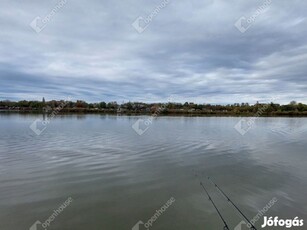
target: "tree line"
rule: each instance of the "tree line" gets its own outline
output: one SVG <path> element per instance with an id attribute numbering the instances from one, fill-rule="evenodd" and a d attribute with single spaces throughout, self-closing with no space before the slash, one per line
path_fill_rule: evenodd
<path id="1" fill-rule="evenodd" d="M 72 101 L 63 101 L 65 100 L 57 101 L 56 100 L 46 101 L 45 101 L 44 97 L 42 101 L 29 101 L 25 100 L 19 101 L 12 101 L 6 100 L 0 101 L 0 110 L 4 111 L 35 112 L 49 112 L 61 106 L 61 112 L 65 113 L 74 112 L 89 112 L 112 113 L 135 114 L 148 114 L 153 113 L 159 109 L 163 108 L 160 114 L 188 114 L 221 115 L 252 115 L 256 113 L 260 110 L 262 113 L 261 115 L 307 115 L 307 105 L 305 104 L 292 101 L 288 104 L 268 103 L 258 103 L 251 105 L 248 103 L 237 103 L 224 105 L 210 104 L 199 104 L 191 102 L 179 103 L 170 102 L 166 103 L 152 103 L 132 102 L 128 102 L 120 104 L 116 102 L 108 102 L 88 103 L 82 100 Z"/>

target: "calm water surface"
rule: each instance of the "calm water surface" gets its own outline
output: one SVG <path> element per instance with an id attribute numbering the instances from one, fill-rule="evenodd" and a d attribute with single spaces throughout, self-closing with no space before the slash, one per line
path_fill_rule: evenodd
<path id="1" fill-rule="evenodd" d="M 241 118 L 201 117 L 192 118 L 182 117 L 158 117 L 143 135 L 138 135 L 131 127 L 139 117 L 88 115 L 68 115 L 55 117 L 39 137 L 29 127 L 31 123 L 43 115 L 14 115 L 0 114 L 0 230 L 28 230 L 37 220 L 43 222 L 66 200 L 70 197 L 74 200 L 52 221 L 48 229 L 75 230 L 112 230 L 131 229 L 139 220 L 145 222 L 173 196 L 176 200 L 154 223 L 150 229 L 171 229 L 178 230 L 197 229 L 219 230 L 224 226 L 199 184 L 199 180 L 203 181 L 232 230 L 241 220 L 234 210 L 215 189 L 205 177 L 210 175 L 215 181 L 251 219 L 274 197 L 278 199 L 277 203 L 267 212 L 266 216 L 278 216 L 284 219 L 298 217 L 307 219 L 307 134 L 307 118 L 259 118 L 256 122 L 255 127 L 242 137 L 233 127 Z M 260 229 L 263 219 L 255 224 Z M 195 177 L 195 170 L 200 178 Z M 36 229 L 43 229 L 39 224 Z M 146 229 L 141 224 L 139 229 Z"/>

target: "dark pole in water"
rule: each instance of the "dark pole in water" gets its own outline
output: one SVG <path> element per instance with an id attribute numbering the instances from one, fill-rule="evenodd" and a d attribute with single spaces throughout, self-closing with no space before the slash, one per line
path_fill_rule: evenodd
<path id="1" fill-rule="evenodd" d="M 219 191 L 227 200 L 227 201 L 231 203 L 235 208 L 244 218 L 250 225 L 251 226 L 250 229 L 258 230 L 255 227 L 250 221 L 243 213 L 230 199 L 220 188 L 219 186 L 212 181 L 210 177 L 208 177 L 208 181 L 209 179 L 215 186 Z"/>
<path id="2" fill-rule="evenodd" d="M 202 183 L 201 181 L 200 184 L 202 186 L 208 197 L 211 202 L 219 215 L 224 224 L 224 228 L 222 229 L 226 230 L 229 230 L 229 228 L 227 224 L 222 216 L 220 212 L 216 206 L 208 192 Z"/>

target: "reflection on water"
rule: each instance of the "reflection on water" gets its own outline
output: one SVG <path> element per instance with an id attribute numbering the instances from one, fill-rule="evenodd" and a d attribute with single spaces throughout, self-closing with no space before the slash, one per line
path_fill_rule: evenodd
<path id="1" fill-rule="evenodd" d="M 199 179 L 194 175 L 196 171 L 232 229 L 242 220 L 207 180 L 205 176 L 211 176 L 251 219 L 275 196 L 279 201 L 268 211 L 267 216 L 278 216 L 282 218 L 307 217 L 307 202 L 305 196 L 307 189 L 307 143 L 306 139 L 307 127 L 306 118 L 258 118 L 254 128 L 242 137 L 233 127 L 241 118 L 201 117 L 190 118 L 182 117 L 160 117 L 154 121 L 147 132 L 140 137 L 131 127 L 139 117 L 88 115 L 68 115 L 55 117 L 41 135 L 37 136 L 28 126 L 37 118 L 42 119 L 42 115 L 10 115 L 0 114 L 0 217 L 1 229 L 8 230 L 28 229 L 36 220 L 45 221 L 59 205 L 69 197 L 73 198 L 74 202 L 54 220 L 48 229 L 130 229 L 140 220 L 145 221 L 172 196 L 177 201 L 155 221 L 151 229 L 222 229 L 223 226 L 216 212 L 199 185 Z M 262 220 L 255 225 L 260 227 Z"/>

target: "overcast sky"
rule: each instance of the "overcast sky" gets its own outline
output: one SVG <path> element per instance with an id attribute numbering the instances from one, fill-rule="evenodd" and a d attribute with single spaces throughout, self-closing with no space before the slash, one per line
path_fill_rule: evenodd
<path id="1" fill-rule="evenodd" d="M 168 0 L 127 0 L 123 1 L 105 0 L 86 0 L 49 1 L 35 0 L 28 1 L 20 0 L 1 0 L 0 9 L 0 100 L 41 100 L 43 96 L 47 100 L 72 98 L 72 100 L 82 99 L 90 102 L 107 101 L 141 101 L 148 102 L 172 100 L 177 102 L 192 101 L 199 103 L 225 103 L 267 101 L 275 101 L 281 103 L 287 103 L 293 100 L 306 103 L 307 81 L 307 0 L 275 0 L 271 1 L 249 0 L 228 1 L 224 0 Z M 151 20 L 138 20 L 132 25 L 139 16 L 144 19 L 151 14 Z M 241 20 L 235 24 L 243 15 L 247 20 Z"/>

